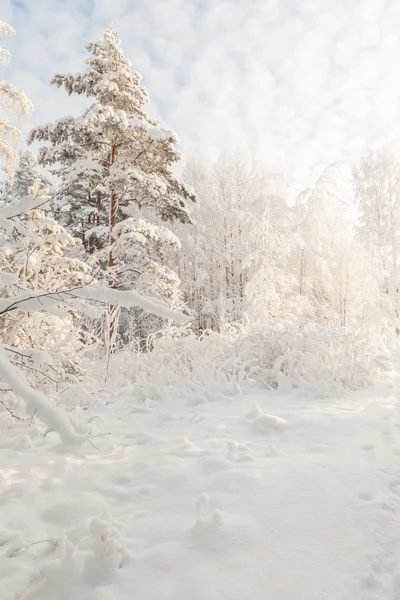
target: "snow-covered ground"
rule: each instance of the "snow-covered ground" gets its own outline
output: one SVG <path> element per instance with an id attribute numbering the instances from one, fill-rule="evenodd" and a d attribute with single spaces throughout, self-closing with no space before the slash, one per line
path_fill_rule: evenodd
<path id="1" fill-rule="evenodd" d="M 109 437 L 94 439 L 97 449 L 88 444 L 76 454 L 60 445 L 55 433 L 42 437 L 36 424 L 28 428 L 15 422 L 12 430 L 4 426 L 0 441 L 0 600 L 339 600 L 400 598 L 400 414 L 397 378 L 371 390 L 336 400 L 305 400 L 299 393 L 283 396 L 264 391 L 226 401 L 198 404 L 178 399 L 164 403 L 139 404 L 127 388 L 115 394 L 105 395 L 95 406 L 97 413 L 82 411 L 80 418 L 96 423 L 97 431 L 110 432 Z"/>

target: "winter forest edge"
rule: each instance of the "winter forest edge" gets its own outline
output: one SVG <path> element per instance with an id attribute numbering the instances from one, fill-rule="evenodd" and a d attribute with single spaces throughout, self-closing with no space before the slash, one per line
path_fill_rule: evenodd
<path id="1" fill-rule="evenodd" d="M 304 191 L 292 207 L 285 200 L 285 180 L 259 163 L 235 155 L 222 158 L 211 168 L 194 159 L 186 164 L 181 182 L 170 170 L 180 158 L 175 134 L 147 117 L 144 109 L 148 98 L 140 77 L 124 56 L 115 28 L 109 27 L 100 42 L 89 44 L 86 68 L 77 75 L 55 75 L 52 83 L 71 93 L 85 94 L 93 103 L 79 118 L 68 117 L 32 130 L 27 143 L 42 142 L 37 161 L 30 150 L 21 150 L 20 124 L 34 110 L 24 93 L 2 81 L 2 151 L 8 165 L 2 192 L 2 330 L 4 361 L 22 370 L 28 384 L 53 393 L 73 384 L 80 385 L 96 363 L 105 381 L 131 379 L 143 396 L 153 393 L 145 382 L 163 369 L 159 393 L 166 394 L 169 386 L 203 384 L 198 362 L 208 360 L 208 376 L 222 388 L 260 383 L 272 388 L 299 386 L 316 394 L 338 393 L 364 386 L 388 368 L 384 348 L 398 333 L 399 300 L 399 171 L 397 157 L 388 149 L 365 156 L 353 170 L 354 198 L 359 211 L 359 225 L 348 222 L 344 205 L 335 194 L 335 166 L 328 167 L 312 188 Z M 156 300 L 160 310 L 174 311 L 178 321 L 128 301 L 116 298 L 121 290 L 131 290 Z M 99 317 L 90 315 L 100 291 L 106 308 Z M 3 404 L 15 408 L 14 392 L 4 391 Z M 13 33 L 11 27 L 3 23 L 2 36 Z M 12 389 L 5 368 L 3 387 Z"/>
<path id="2" fill-rule="evenodd" d="M 392 371 L 391 353 L 400 333 L 400 161 L 391 147 L 367 153 L 352 168 L 353 205 L 358 216 L 352 220 L 337 191 L 337 165 L 328 166 L 312 187 L 289 203 L 285 178 L 258 161 L 235 153 L 221 157 L 214 165 L 186 156 L 181 176 L 174 167 L 182 160 L 176 134 L 146 115 L 147 91 L 122 49 L 117 30 L 111 25 L 98 41 L 87 45 L 87 59 L 79 74 L 56 74 L 51 83 L 63 89 L 66 95 L 80 94 L 88 98 L 88 107 L 81 115 L 34 127 L 25 141 L 21 132 L 34 110 L 25 93 L 5 81 L 0 82 L 0 150 L 4 165 L 0 195 L 0 284 L 1 288 L 0 417 L 4 436 L 32 445 L 26 432 L 34 427 L 41 439 L 73 452 L 97 451 L 111 431 L 96 413 L 108 393 L 128 395 L 139 407 L 181 397 L 192 406 L 241 396 L 258 389 L 281 395 L 297 390 L 316 401 L 349 396 L 386 378 Z M 0 21 L 0 39 L 15 36 L 11 25 Z M 13 58 L 0 49 L 3 64 Z"/>

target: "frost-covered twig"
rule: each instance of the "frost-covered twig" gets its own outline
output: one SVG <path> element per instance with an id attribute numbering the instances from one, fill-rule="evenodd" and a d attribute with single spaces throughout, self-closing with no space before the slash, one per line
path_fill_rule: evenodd
<path id="1" fill-rule="evenodd" d="M 9 407 L 1 400 L 0 399 L 0 403 L 11 416 L 17 420 L 21 421 L 25 421 L 28 420 L 21 417 L 20 417 L 11 411 Z M 6 391 L 12 391 L 10 387 L 10 389 Z M 1 391 L 5 391 L 7 390 L 3 390 Z"/>

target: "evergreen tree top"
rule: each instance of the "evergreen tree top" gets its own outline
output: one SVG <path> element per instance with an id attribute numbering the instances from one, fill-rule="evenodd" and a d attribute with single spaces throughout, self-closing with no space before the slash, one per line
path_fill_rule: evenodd
<path id="1" fill-rule="evenodd" d="M 60 87 L 64 87 L 69 94 L 84 94 L 89 97 L 95 98 L 102 106 L 111 106 L 115 109 L 122 110 L 135 116 L 149 120 L 144 110 L 144 105 L 150 101 L 146 90 L 141 84 L 141 77 L 139 73 L 131 68 L 131 63 L 124 55 L 116 28 L 112 25 L 103 32 L 102 41 L 89 43 L 86 47 L 92 56 L 84 61 L 88 66 L 84 72 L 75 74 L 57 74 L 51 82 Z"/>
<path id="2" fill-rule="evenodd" d="M 148 99 L 147 91 L 141 86 L 141 76 L 131 68 L 130 63 L 124 56 L 115 28 L 111 26 L 104 32 L 102 40 L 86 46 L 92 55 L 86 62 L 87 68 L 84 72 L 73 75 L 56 75 L 52 82 L 59 87 L 64 87 L 69 94 L 78 93 L 94 99 L 93 104 L 79 117 L 66 117 L 50 124 L 35 128 L 30 134 L 28 142 L 39 141 L 50 142 L 49 146 L 41 148 L 38 162 L 43 165 L 60 165 L 58 172 L 68 190 L 78 185 L 92 192 L 101 185 L 107 194 L 115 193 L 121 206 L 133 202 L 141 207 L 152 208 L 166 220 L 190 221 L 189 203 L 195 200 L 194 191 L 177 179 L 170 170 L 171 166 L 180 160 L 181 156 L 175 145 L 179 140 L 172 131 L 151 120 L 144 111 L 144 106 Z"/>

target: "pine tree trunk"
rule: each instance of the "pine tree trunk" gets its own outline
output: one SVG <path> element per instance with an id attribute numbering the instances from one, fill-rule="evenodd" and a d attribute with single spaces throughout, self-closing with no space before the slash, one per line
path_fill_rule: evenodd
<path id="1" fill-rule="evenodd" d="M 109 283 L 109 287 L 114 288 L 118 287 L 114 270 L 116 260 L 115 259 L 114 247 L 115 241 L 113 232 L 116 225 L 119 205 L 117 194 L 115 190 L 111 190 L 110 199 L 109 230 L 109 242 L 108 267 L 110 274 Z M 112 354 L 115 352 L 117 346 L 116 344 L 118 331 L 119 307 L 111 304 L 108 305 L 107 324 L 107 336 L 108 352 Z M 113 144 L 111 154 L 111 164 L 114 164 L 116 157 L 116 148 Z"/>

